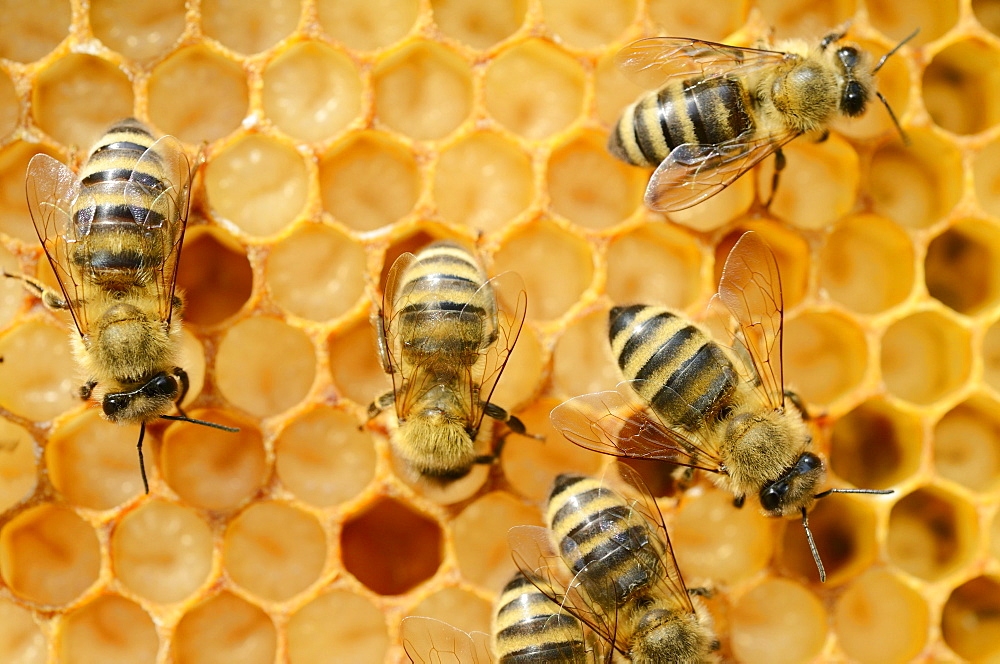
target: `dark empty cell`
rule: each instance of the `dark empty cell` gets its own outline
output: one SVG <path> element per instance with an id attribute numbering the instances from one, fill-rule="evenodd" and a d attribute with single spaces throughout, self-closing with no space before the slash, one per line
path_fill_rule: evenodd
<path id="1" fill-rule="evenodd" d="M 972 0 L 972 9 L 975 16 L 981 25 L 994 34 L 1000 35 L 1000 0 Z"/>
<path id="2" fill-rule="evenodd" d="M 370 589 L 382 595 L 396 595 L 404 593 L 433 576 L 442 561 L 442 533 L 438 523 L 413 511 L 408 505 L 390 498 L 381 498 L 368 508 L 345 523 L 341 536 L 342 561 L 346 569 Z"/>
<path id="3" fill-rule="evenodd" d="M 415 254 L 433 242 L 439 239 L 425 231 L 421 230 L 398 241 L 387 249 L 379 280 L 380 288 L 384 289 L 389 272 L 396 259 L 401 255 L 408 252 Z"/>
<path id="4" fill-rule="evenodd" d="M 637 459 L 620 459 L 619 463 L 626 465 L 636 471 L 654 497 L 674 497 L 683 487 L 683 478 L 678 477 L 676 472 L 684 470 L 675 464 L 669 462 Z"/>
<path id="5" fill-rule="evenodd" d="M 237 242 L 217 231 L 205 232 L 191 231 L 186 237 L 179 267 L 177 281 L 178 289 L 185 291 L 186 303 L 184 317 L 186 321 L 204 325 L 219 323 L 239 311 L 251 296 L 253 277 L 252 270 L 246 254 Z"/>
<path id="6" fill-rule="evenodd" d="M 1000 653 L 1000 581 L 993 576 L 980 576 L 965 583 L 954 590 L 944 605 L 942 613 L 942 631 L 945 642 L 959 655 L 967 660 L 984 661 Z"/>
<path id="7" fill-rule="evenodd" d="M 997 266 L 997 248 L 1000 244 L 1000 233 L 988 222 L 981 220 L 968 220 L 959 223 L 935 238 L 929 244 L 925 261 L 926 285 L 931 295 L 959 313 L 971 315 L 992 304 L 1000 290 L 1000 277 Z"/>
<path id="8" fill-rule="evenodd" d="M 923 437 L 919 420 L 898 410 L 882 400 L 872 400 L 862 403 L 837 421 L 832 429 L 830 455 L 830 465 L 833 473 L 860 488 L 885 489 L 917 472 L 921 453 Z"/>
<path id="9" fill-rule="evenodd" d="M 956 496 L 934 487 L 924 487 L 902 498 L 894 506 L 890 516 L 887 544 L 889 556 L 893 563 L 910 574 L 931 581 L 940 579 L 963 565 L 972 552 L 976 537 L 976 517 L 973 507 Z"/>
<path id="10" fill-rule="evenodd" d="M 816 545 L 827 575 L 827 583 L 838 583 L 848 580 L 868 567 L 874 560 L 877 548 L 874 505 L 865 502 L 879 498 L 864 496 L 851 497 L 834 495 L 818 500 L 809 514 L 809 525 L 815 539 Z M 785 525 L 785 532 L 779 555 L 785 568 L 797 576 L 812 582 L 819 582 L 816 565 L 800 520 L 788 520 Z"/>

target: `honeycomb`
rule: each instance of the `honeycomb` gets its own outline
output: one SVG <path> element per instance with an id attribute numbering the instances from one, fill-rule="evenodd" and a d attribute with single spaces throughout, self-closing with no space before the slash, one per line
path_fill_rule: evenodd
<path id="1" fill-rule="evenodd" d="M 998 0 L 715 0 L 710 10 L 678 0 L 162 0 L 0 0 L 0 267 L 55 283 L 28 216 L 23 187 L 27 160 L 40 151 L 74 164 L 109 122 L 131 114 L 203 153 L 178 281 L 188 296 L 183 362 L 194 383 L 185 405 L 191 416 L 240 427 L 237 435 L 182 423 L 155 424 L 146 439 L 151 493 L 143 494 L 135 452 L 136 429 L 111 426 L 73 395 L 78 382 L 67 342 L 67 319 L 48 312 L 13 280 L 0 280 L 0 661 L 20 663 L 400 662 L 399 622 L 406 615 L 433 616 L 467 630 L 488 630 L 491 601 L 513 569 L 505 547 L 508 526 L 541 523 L 540 503 L 558 471 L 600 472 L 610 461 L 570 445 L 548 426 L 548 410 L 565 398 L 612 387 L 619 378 L 606 343 L 606 315 L 613 303 L 644 301 L 698 314 L 715 288 L 722 262 L 740 231 L 757 229 L 773 247 L 781 264 L 786 303 L 785 374 L 819 416 L 817 446 L 830 458 L 831 485 L 895 489 L 890 496 L 836 496 L 818 503 L 810 519 L 830 577 L 820 585 L 799 522 L 767 519 L 703 483 L 679 496 L 660 466 L 640 468 L 659 494 L 688 585 L 710 585 L 724 659 L 743 662 L 1000 661 L 1000 8 Z M 608 128 L 640 91 L 615 68 L 613 54 L 636 37 L 663 33 L 748 45 L 761 36 L 816 38 L 849 19 L 853 38 L 880 55 L 918 26 L 921 33 L 879 71 L 879 84 L 910 137 L 904 145 L 878 103 L 861 119 L 837 124 L 828 141 L 791 143 L 783 183 L 767 213 L 754 201 L 770 180 L 767 166 L 701 206 L 665 218 L 640 204 L 648 172 L 615 162 L 603 149 Z M 443 491 L 419 485 L 393 464 L 382 419 L 366 425 L 365 406 L 390 385 L 377 364 L 368 318 L 372 294 L 396 256 L 440 237 L 475 243 L 491 273 L 518 270 L 529 295 L 528 320 L 494 400 L 518 414 L 545 442 L 512 435 L 497 466 L 480 468 Z"/>

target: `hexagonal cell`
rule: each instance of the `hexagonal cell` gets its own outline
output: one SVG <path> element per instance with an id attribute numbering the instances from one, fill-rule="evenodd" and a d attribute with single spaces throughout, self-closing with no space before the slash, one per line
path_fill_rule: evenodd
<path id="1" fill-rule="evenodd" d="M 22 62 L 29 62 L 39 59 L 51 51 L 62 42 L 69 32 L 72 10 L 70 0 L 45 0 L 37 4 L 26 4 L 16 0 L 3 0 L 0 4 L 0 13 L 5 17 L 0 27 L 0 57 Z"/>
<path id="2" fill-rule="evenodd" d="M 621 222 L 633 213 L 645 189 L 647 180 L 643 171 L 630 166 L 614 158 L 608 153 L 603 136 L 588 132 L 555 149 L 548 162 L 547 185 L 553 211 L 574 223 L 592 229 L 602 229 Z"/>
<path id="3" fill-rule="evenodd" d="M 156 3 L 138 3 L 127 0 L 92 0 L 90 4 L 89 22 L 94 34 L 104 45 L 133 60 L 148 60 L 164 55 L 172 49 L 184 30 L 185 18 L 185 0 L 168 0 Z"/>
<path id="4" fill-rule="evenodd" d="M 971 661 L 992 661 L 1000 651 L 1000 580 L 993 576 L 983 576 L 971 579 L 953 590 L 943 608 L 941 627 L 944 640 L 951 649 L 960 656 Z"/>
<path id="5" fill-rule="evenodd" d="M 753 231 L 759 234 L 775 256 L 780 274 L 785 313 L 798 305 L 808 293 L 811 256 L 809 244 L 801 234 L 793 229 L 772 223 L 764 223 L 751 217 L 741 223 L 716 243 L 712 282 L 713 286 L 719 283 L 725 263 L 733 247 L 746 231 Z"/>
<path id="6" fill-rule="evenodd" d="M 0 417 L 0 513 L 16 504 L 35 487 L 37 474 L 35 441 L 25 429 Z"/>
<path id="7" fill-rule="evenodd" d="M 303 224 L 273 246 L 268 258 L 265 279 L 271 294 L 280 305 L 295 315 L 311 320 L 322 321 L 335 319 L 354 307 L 364 291 L 365 252 L 362 246 L 340 231 L 322 224 Z"/>
<path id="8" fill-rule="evenodd" d="M 512 412 L 518 408 L 531 402 L 541 387 L 545 365 L 543 343 L 533 327 L 525 326 L 521 331 L 515 347 L 510 356 L 501 378 L 495 388 L 490 401 Z M 501 302 L 501 310 L 508 310 L 506 303 Z"/>
<path id="9" fill-rule="evenodd" d="M 955 206 L 962 194 L 962 157 L 954 143 L 942 139 L 928 130 L 908 130 L 909 145 L 905 146 L 892 139 L 879 147 L 873 155 L 868 176 L 862 179 L 871 197 L 874 212 L 891 219 L 905 228 L 922 229 L 935 223 Z"/>
<path id="10" fill-rule="evenodd" d="M 913 290 L 915 267 L 913 245 L 905 231 L 888 219 L 873 214 L 861 214 L 841 220 L 827 237 L 820 256 L 819 277 L 821 286 L 832 298 L 858 313 L 873 314 L 881 312 L 903 302 Z"/>
<path id="11" fill-rule="evenodd" d="M 434 172 L 433 193 L 438 210 L 447 222 L 457 225 L 464 225 L 487 232 L 500 230 L 529 206 L 534 195 L 534 178 L 530 156 L 509 140 L 499 135 L 486 132 L 477 132 L 450 146 L 442 152 Z"/>
<path id="12" fill-rule="evenodd" d="M 4 137 L 15 129 L 17 124 L 20 110 L 19 99 L 13 83 L 7 72 L 0 70 L 0 137 Z"/>
<path id="13" fill-rule="evenodd" d="M 538 508 L 528 505 L 505 492 L 492 492 L 481 497 L 462 511 L 452 523 L 456 556 L 464 579 L 495 592 L 503 588 L 517 570 L 511 557 L 506 534 L 510 528 L 521 524 L 542 526 L 543 522 Z M 483 528 L 484 524 L 489 524 L 489 528 Z"/>
<path id="14" fill-rule="evenodd" d="M 739 661 L 747 663 L 790 664 L 811 660 L 819 655 L 827 635 L 827 617 L 825 609 L 816 596 L 799 584 L 789 580 L 768 578 L 741 597 L 733 608 L 731 613 L 732 649 Z"/>
<path id="15" fill-rule="evenodd" d="M 336 664 L 340 662 L 373 662 L 384 661 L 389 643 L 384 615 L 368 600 L 348 591 L 333 591 L 318 597 L 301 608 L 289 618 L 286 630 L 288 656 L 290 664 Z"/>
<path id="16" fill-rule="evenodd" d="M 980 149 L 973 162 L 973 176 L 976 196 L 980 206 L 989 214 L 995 216 L 1000 215 L 1000 140 L 994 140 Z M 998 4 L 998 16 L 1000 16 L 1000 4 Z"/>
<path id="17" fill-rule="evenodd" d="M 984 379 L 986 383 L 994 389 L 1000 391 L 1000 322 L 994 322 L 986 331 L 983 338 L 982 354 L 984 367 Z"/>
<path id="18" fill-rule="evenodd" d="M 208 326 L 218 324 L 240 311 L 250 297 L 252 291 L 253 273 L 245 248 L 229 234 L 218 228 L 200 226 L 188 230 L 177 275 L 177 287 L 184 292 L 185 304 L 183 315 L 185 322 Z"/>
<path id="19" fill-rule="evenodd" d="M 223 565 L 230 578 L 246 590 L 265 600 L 278 602 L 287 600 L 306 589 L 319 578 L 326 560 L 327 543 L 324 531 L 314 516 L 287 504 L 273 501 L 254 503 L 229 524 L 223 544 Z"/>
<path id="20" fill-rule="evenodd" d="M 541 0 L 541 7 L 546 25 L 554 34 L 556 38 L 571 47 L 583 49 L 594 49 L 605 46 L 619 38 L 624 31 L 634 20 L 636 12 L 636 2 L 632 0 L 624 0 L 613 3 L 605 3 L 595 0 L 588 2 L 580 2 L 572 0 Z"/>
<path id="21" fill-rule="evenodd" d="M 472 593 L 455 588 L 446 588 L 427 597 L 406 614 L 409 615 L 430 617 L 452 625 L 466 632 L 479 631 L 490 633 L 493 608 L 490 604 Z"/>
<path id="22" fill-rule="evenodd" d="M 373 73 L 376 117 L 390 128 L 419 140 L 429 140 L 443 138 L 454 130 L 468 117 L 472 104 L 472 84 L 470 67 L 458 54 L 435 43 L 424 41 L 408 45 L 379 62 Z"/>
<path id="23" fill-rule="evenodd" d="M 795 141 L 783 148 L 789 166 L 781 173 L 779 185 L 770 208 L 772 213 L 794 225 L 806 229 L 818 229 L 826 227 L 849 212 L 855 201 L 859 180 L 859 157 L 850 144 L 837 134 L 831 134 L 828 140 L 819 143 L 802 140 Z M 764 168 L 758 170 L 759 188 L 765 201 L 770 194 L 774 159 L 767 159 Z"/>
<path id="24" fill-rule="evenodd" d="M 181 346 L 178 363 L 188 374 L 189 389 L 182 403 L 182 407 L 189 407 L 199 396 L 204 386 L 206 369 L 205 348 L 200 340 L 189 329 L 182 329 L 181 336 Z"/>
<path id="25" fill-rule="evenodd" d="M 980 219 L 967 219 L 958 222 L 933 239 L 928 246 L 925 261 L 925 278 L 929 294 L 961 314 L 974 315 L 994 303 L 1000 293 L 1000 275 L 997 270 L 1000 259 L 1000 229 L 988 221 Z"/>
<path id="26" fill-rule="evenodd" d="M 865 332 L 854 320 L 839 313 L 814 311 L 800 314 L 786 321 L 784 338 L 784 365 L 786 386 L 791 386 L 810 404 L 828 404 L 850 395 L 851 390 L 858 386 L 867 371 L 868 352 Z M 836 347 L 837 353 L 823 352 Z"/>
<path id="27" fill-rule="evenodd" d="M 417 512 L 409 505 L 393 498 L 381 497 L 361 511 L 353 515 L 344 523 L 341 533 L 341 557 L 344 568 L 368 588 L 381 595 L 400 595 L 429 579 L 436 573 L 443 559 L 443 533 L 439 523 Z"/>
<path id="28" fill-rule="evenodd" d="M 916 490 L 898 501 L 892 508 L 886 541 L 887 552 L 893 563 L 908 573 L 928 581 L 936 581 L 963 567 L 975 552 L 978 534 L 977 518 L 974 506 L 955 494 L 938 487 L 927 486 Z"/>
<path id="29" fill-rule="evenodd" d="M 474 464 L 468 474 L 456 480 L 444 483 L 429 481 L 421 476 L 408 464 L 393 452 L 391 459 L 393 473 L 423 498 L 439 505 L 452 505 L 469 499 L 480 492 L 489 478 L 491 465 L 487 464 Z M 477 451 L 483 454 L 494 453 L 497 437 L 494 429 L 488 421 L 480 430 L 480 434 L 475 443 Z M 397 426 L 395 415 L 391 414 L 387 418 L 390 441 Z"/>
<path id="30" fill-rule="evenodd" d="M 527 318 L 533 320 L 551 320 L 561 316 L 575 303 L 590 285 L 593 277 L 593 262 L 590 245 L 582 239 L 564 230 L 551 221 L 543 220 L 505 237 L 505 243 L 494 255 L 495 273 L 499 274 L 509 270 L 519 273 L 523 280 L 528 296 Z M 553 279 L 558 281 L 559 289 L 552 289 Z"/>
<path id="31" fill-rule="evenodd" d="M 37 153 L 46 151 L 41 150 L 39 145 L 16 141 L 0 150 L 0 232 L 36 247 L 38 239 L 28 210 L 25 193 L 25 177 L 28 163 Z M 18 285 L 16 289 L 22 298 L 25 294 L 23 288 Z M 17 273 L 21 270 L 16 264 L 11 266 Z M 15 282 L 5 279 L 10 285 Z"/>
<path id="32" fill-rule="evenodd" d="M 296 27 L 299 19 L 300 5 L 296 0 L 253 0 L 249 2 L 242 0 L 203 0 L 201 7 L 201 22 L 206 35 L 217 40 L 229 48 L 242 53 L 249 54 L 260 52 L 273 46 L 290 34 Z"/>
<path id="33" fill-rule="evenodd" d="M 512 132 L 532 140 L 544 139 L 565 128 L 579 116 L 582 110 L 585 78 L 581 65 L 556 46 L 544 41 L 533 39 L 521 43 L 501 53 L 490 61 L 484 77 L 485 106 L 490 115 Z"/>
<path id="34" fill-rule="evenodd" d="M 995 0 L 972 0 L 971 4 L 973 13 L 975 17 L 982 26 L 994 34 L 1000 35 L 1000 4 Z"/>
<path id="35" fill-rule="evenodd" d="M 247 421 L 240 421 L 219 411 L 193 411 L 189 416 L 212 422 L 240 428 L 240 432 L 230 432 L 181 422 L 170 425 L 164 434 L 160 452 L 160 467 L 164 480 L 185 502 L 204 509 L 221 510 L 235 507 L 260 488 L 265 479 L 268 467 L 261 432 Z"/>
<path id="36" fill-rule="evenodd" d="M 249 95 L 246 76 L 241 66 L 202 45 L 195 45 L 176 50 L 156 67 L 150 75 L 148 93 L 149 116 L 153 123 L 162 130 L 192 144 L 219 139 L 237 129 L 244 118 L 248 107 Z"/>
<path id="37" fill-rule="evenodd" d="M 410 212 L 417 201 L 420 190 L 420 175 L 412 152 L 389 134 L 368 131 L 355 134 L 324 157 L 320 164 L 320 192 L 324 207 L 340 222 L 358 231 L 371 231 L 396 221 Z"/>
<path id="38" fill-rule="evenodd" d="M 265 236 L 274 234 L 285 228 L 302 212 L 306 202 L 309 175 L 302 157 L 293 147 L 264 136 L 250 135 L 229 145 L 209 162 L 205 170 L 205 190 L 213 213 L 231 222 L 250 235 Z"/>
<path id="39" fill-rule="evenodd" d="M 829 465 L 836 475 L 857 487 L 880 489 L 888 488 L 916 474 L 919 470 L 923 445 L 923 428 L 920 420 L 910 414 L 900 410 L 883 399 L 875 398 L 863 402 L 835 422 L 831 432 Z"/>
<path id="40" fill-rule="evenodd" d="M 614 53 L 606 53 L 597 60 L 594 72 L 594 102 L 598 119 L 610 129 L 617 123 L 622 112 L 645 91 L 643 87 L 632 81 L 621 69 L 616 62 Z M 650 171 L 645 169 L 647 176 Z"/>
<path id="41" fill-rule="evenodd" d="M 42 605 L 67 605 L 98 580 L 100 568 L 100 547 L 95 529 L 70 509 L 45 503 L 20 513 L 5 524 L 0 531 L 0 577 L 13 594 L 22 599 Z"/>
<path id="42" fill-rule="evenodd" d="M 112 63 L 92 55 L 71 54 L 61 58 L 44 69 L 33 86 L 31 109 L 36 121 L 41 129 L 64 145 L 89 146 L 113 122 L 133 114 L 133 96 L 130 82 L 125 72 Z M 101 104 L 92 103 L 94 99 L 101 99 Z"/>
<path id="43" fill-rule="evenodd" d="M 320 42 L 302 42 L 284 50 L 268 65 L 263 74 L 262 100 L 265 113 L 285 132 L 294 138 L 306 141 L 317 141 L 331 137 L 358 116 L 361 106 L 362 85 L 357 66 L 347 55 Z"/>
<path id="44" fill-rule="evenodd" d="M 435 23 L 443 33 L 477 49 L 486 49 L 510 36 L 519 29 L 524 20 L 527 6 L 526 0 L 515 0 L 499 3 L 482 3 L 475 0 L 430 0 Z"/>
<path id="45" fill-rule="evenodd" d="M 562 394 L 571 396 L 611 389 L 623 378 L 611 353 L 608 337 L 608 309 L 600 308 L 570 325 L 558 340 L 553 355 L 553 377 L 554 387 Z"/>
<path id="46" fill-rule="evenodd" d="M 1000 510 L 994 516 L 990 536 L 990 542 L 989 549 L 992 556 L 1000 561 Z"/>
<path id="47" fill-rule="evenodd" d="M 0 657 L 8 661 L 23 664 L 45 664 L 47 651 L 46 640 L 39 627 L 35 622 L 31 612 L 7 600 L 0 600 Z"/>
<path id="48" fill-rule="evenodd" d="M 114 574 L 131 592 L 158 604 L 179 602 L 191 596 L 207 579 L 213 563 L 213 534 L 208 524 L 194 511 L 184 506 L 152 499 L 123 516 L 112 533 L 110 549 Z"/>
<path id="49" fill-rule="evenodd" d="M 748 8 L 746 0 L 723 0 L 719 2 L 713 2 L 712 11 L 705 11 L 697 5 L 675 2 L 671 0 L 650 0 L 648 7 L 649 18 L 658 26 L 653 34 L 671 34 L 696 36 L 700 39 L 724 42 L 726 37 L 743 25 L 747 15 Z"/>
<path id="50" fill-rule="evenodd" d="M 0 373 L 0 405 L 17 414 L 36 421 L 45 421 L 79 404 L 79 397 L 75 394 L 78 384 L 75 378 L 77 374 L 67 340 L 67 331 L 56 326 L 30 320 L 11 329 L 0 338 L 0 357 L 4 358 Z"/>
<path id="51" fill-rule="evenodd" d="M 856 13 L 856 0 L 837 0 L 819 5 L 809 0 L 759 0 L 758 5 L 764 19 L 764 24 L 770 26 L 780 38 L 797 37 L 816 39 L 830 32 L 831 29 L 847 21 Z"/>
<path id="52" fill-rule="evenodd" d="M 226 661 L 237 661 L 243 664 L 270 664 L 274 661 L 277 645 L 276 629 L 270 617 L 260 608 L 228 592 L 223 592 L 198 605 L 183 615 L 177 624 L 173 639 L 173 656 L 178 664 L 210 664 Z"/>
<path id="53" fill-rule="evenodd" d="M 940 475 L 965 486 L 974 491 L 990 491 L 1000 483 L 1000 419 L 996 415 L 1000 410 L 995 400 L 982 396 L 977 396 L 960 404 L 944 415 L 938 422 L 934 431 L 934 467 Z"/>
<path id="54" fill-rule="evenodd" d="M 341 42 L 350 48 L 364 50 L 372 50 L 385 47 L 403 38 L 413 27 L 419 14 L 419 0 L 317 0 L 317 10 L 319 23 L 327 34 L 336 41 Z"/>
<path id="55" fill-rule="evenodd" d="M 358 423 L 350 414 L 324 406 L 320 406 L 296 418 L 281 431 L 274 443 L 276 472 L 284 485 L 299 498 L 319 507 L 329 507 L 354 497 L 372 480 L 375 472 L 375 451 L 370 436 L 358 430 Z"/>
<path id="56" fill-rule="evenodd" d="M 392 384 L 388 375 L 384 373 L 377 355 L 375 333 L 367 318 L 356 322 L 352 325 L 339 328 L 330 341 L 329 352 L 331 373 L 339 394 L 361 405 L 367 405 L 380 395 L 392 389 Z"/>
<path id="57" fill-rule="evenodd" d="M 969 332 L 957 323 L 936 312 L 922 311 L 896 321 L 883 334 L 881 352 L 881 374 L 887 388 L 898 397 L 920 405 L 930 404 L 957 389 L 965 382 L 969 374 L 972 363 Z"/>
<path id="58" fill-rule="evenodd" d="M 975 134 L 993 127 L 1000 119 L 1000 95 L 990 93 L 1000 89 L 1000 52 L 995 47 L 974 39 L 965 39 L 946 47 L 935 55 L 924 71 L 922 82 L 922 91 L 925 105 L 933 121 L 942 128 L 957 134 Z M 975 99 L 976 103 L 967 103 L 971 99 Z"/>
<path id="59" fill-rule="evenodd" d="M 902 5 L 895 4 L 889 0 L 870 0 L 867 5 L 870 19 L 874 27 L 893 40 L 901 40 L 911 33 L 915 26 L 920 26 L 920 31 L 910 43 L 917 46 L 934 41 L 955 26 L 959 17 L 959 0 L 920 0 Z"/>
<path id="60" fill-rule="evenodd" d="M 139 664 L 156 662 L 159 645 L 159 638 L 152 619 L 138 604 L 117 595 L 103 595 L 69 613 L 61 627 L 56 651 L 60 653 L 60 661 L 84 664 L 118 661 Z"/>
<path id="61" fill-rule="evenodd" d="M 689 234 L 673 226 L 649 223 L 623 235 L 616 236 L 609 247 L 607 255 L 608 267 L 606 293 L 617 304 L 637 302 L 660 305 L 682 310 L 692 305 L 701 292 L 701 276 L 702 256 L 697 240 Z"/>
<path id="62" fill-rule="evenodd" d="M 930 611 L 926 601 L 917 591 L 886 570 L 880 569 L 869 569 L 850 584 L 838 601 L 834 613 L 835 629 L 839 644 L 853 661 L 875 664 L 901 663 L 912 661 L 923 649 L 928 637 Z"/>

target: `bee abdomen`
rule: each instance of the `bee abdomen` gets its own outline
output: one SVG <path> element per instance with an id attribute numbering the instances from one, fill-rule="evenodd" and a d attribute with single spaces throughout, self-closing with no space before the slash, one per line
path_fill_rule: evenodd
<path id="1" fill-rule="evenodd" d="M 495 651 L 501 664 L 525 664 L 542 661 L 554 664 L 581 664 L 586 661 L 586 648 L 581 625 L 578 620 L 566 612 L 540 591 L 519 572 L 502 591 L 494 619 Z"/>

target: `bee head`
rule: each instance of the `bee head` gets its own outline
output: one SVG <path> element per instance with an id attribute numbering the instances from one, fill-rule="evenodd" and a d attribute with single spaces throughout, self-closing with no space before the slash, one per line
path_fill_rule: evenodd
<path id="1" fill-rule="evenodd" d="M 118 423 L 140 423 L 153 419 L 170 410 L 179 393 L 180 388 L 177 377 L 160 371 L 143 384 L 133 390 L 105 393 L 102 402 L 103 411 L 108 420 Z"/>
<path id="2" fill-rule="evenodd" d="M 759 498 L 762 508 L 771 516 L 781 516 L 799 512 L 800 508 L 807 507 L 814 500 L 816 487 L 823 482 L 825 475 L 825 468 L 822 460 L 816 455 L 810 452 L 804 452 L 798 459 L 795 464 L 774 481 L 767 484 L 760 490 Z"/>

